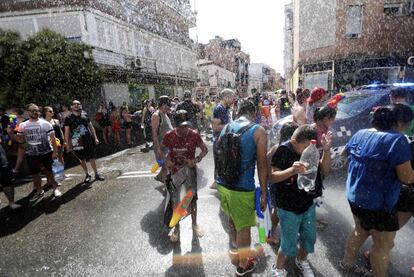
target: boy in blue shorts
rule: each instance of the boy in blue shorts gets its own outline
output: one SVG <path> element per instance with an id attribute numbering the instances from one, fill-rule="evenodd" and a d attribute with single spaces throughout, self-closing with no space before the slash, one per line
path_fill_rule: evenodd
<path id="1" fill-rule="evenodd" d="M 304 164 L 299 161 L 302 153 L 309 145 L 312 139 L 316 139 L 316 130 L 309 125 L 303 125 L 295 130 L 290 141 L 285 142 L 280 145 L 273 156 L 272 161 L 272 173 L 269 180 L 276 189 L 276 204 L 280 221 L 281 231 L 281 243 L 278 255 L 276 259 L 276 264 L 272 266 L 273 276 L 282 277 L 288 276 L 285 267 L 285 263 L 286 257 L 296 257 L 295 262 L 303 276 L 310 277 L 314 276 L 311 268 L 307 259 L 307 255 L 314 252 L 314 245 L 316 241 L 316 222 L 314 198 L 320 196 L 322 185 L 322 177 L 328 175 L 330 168 L 330 149 L 332 141 L 332 134 L 323 135 L 323 152 L 318 170 L 318 175 L 316 179 L 316 186 L 315 191 L 307 192 L 298 188 L 297 181 L 297 174 L 306 172 L 306 168 Z M 299 242 L 299 250 L 296 248 Z"/>

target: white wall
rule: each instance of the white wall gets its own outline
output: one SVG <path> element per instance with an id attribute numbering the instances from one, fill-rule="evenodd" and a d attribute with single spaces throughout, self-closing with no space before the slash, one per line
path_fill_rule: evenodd
<path id="1" fill-rule="evenodd" d="M 137 27 L 95 10 L 82 12 L 80 11 L 65 11 L 54 9 L 48 9 L 36 14 L 30 14 L 26 12 L 14 13 L 13 17 L 0 17 L 0 28 L 5 29 L 9 29 L 17 31 L 25 38 L 37 32 L 46 27 L 62 34 L 68 38 L 78 38 L 91 46 L 112 52 L 111 56 L 105 51 L 99 54 L 94 53 L 94 57 L 100 56 L 99 63 L 106 61 L 103 55 L 109 55 L 108 61 L 110 65 L 125 66 L 124 56 L 134 57 L 138 56 L 155 60 L 157 64 L 157 69 L 159 73 L 174 75 L 181 72 L 196 71 L 196 52 L 186 47 L 141 29 Z"/>
<path id="2" fill-rule="evenodd" d="M 28 15 L 22 14 L 8 17 L 0 17 L 0 28 L 14 30 L 20 33 L 24 39 L 45 28 L 47 28 L 62 34 L 68 38 L 82 38 L 82 31 L 80 17 L 81 13 L 77 11 L 70 11 L 62 13 L 53 12 L 51 9 L 50 12 L 46 11 L 40 14 Z"/>
<path id="3" fill-rule="evenodd" d="M 229 81 L 231 85 L 231 87 L 235 87 L 235 80 L 236 74 L 223 68 L 211 63 L 211 64 L 202 65 L 198 67 L 198 73 L 199 79 L 203 80 L 203 77 L 202 72 L 207 70 L 208 74 L 209 83 L 211 87 L 218 87 L 222 88 L 227 87 Z"/>
<path id="4" fill-rule="evenodd" d="M 104 83 L 103 86 L 104 93 L 106 101 L 112 101 L 116 107 L 122 106 L 123 102 L 125 102 L 129 103 L 129 98 L 130 94 L 129 92 L 128 85 L 126 84 L 114 83 Z"/>
<path id="5" fill-rule="evenodd" d="M 315 0 L 311 1 L 307 0 L 300 0 L 299 36 L 299 48 L 301 52 L 306 50 L 310 50 L 335 45 L 336 37 L 336 0 Z"/>

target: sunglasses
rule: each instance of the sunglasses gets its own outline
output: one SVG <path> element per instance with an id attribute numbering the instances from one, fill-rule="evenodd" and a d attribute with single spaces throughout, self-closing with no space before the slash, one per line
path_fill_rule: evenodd
<path id="1" fill-rule="evenodd" d="M 82 105 L 79 103 L 72 103 L 72 105 Z"/>
<path id="2" fill-rule="evenodd" d="M 37 112 L 37 113 L 41 111 L 38 109 L 34 109 L 36 110 L 29 110 L 29 112 L 33 112 L 31 113 Z"/>

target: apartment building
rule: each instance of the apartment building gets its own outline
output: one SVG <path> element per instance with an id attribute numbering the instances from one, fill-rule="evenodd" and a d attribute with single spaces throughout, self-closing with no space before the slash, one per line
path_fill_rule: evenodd
<path id="1" fill-rule="evenodd" d="M 279 87 L 280 83 L 279 84 L 281 78 L 280 74 L 277 74 L 275 70 L 268 65 L 261 63 L 251 63 L 249 67 L 249 91 L 251 95 L 252 90 L 259 92 L 271 91 L 275 91 Z"/>
<path id="2" fill-rule="evenodd" d="M 192 89 L 195 85 L 197 76 L 196 59 L 196 51 L 193 43 L 189 37 L 189 29 L 195 26 L 195 18 L 190 6 L 189 0 L 142 0 L 138 1 L 128 0 L 111 1 L 107 0 L 57 0 L 29 1 L 1 0 L 0 5 L 0 28 L 14 30 L 20 33 L 23 38 L 30 36 L 44 28 L 50 29 L 62 34 L 69 40 L 75 42 L 84 42 L 92 47 L 94 59 L 105 71 L 105 83 L 102 90 L 103 97 L 107 100 L 112 100 L 117 106 L 124 102 L 128 102 L 132 105 L 138 105 L 144 97 L 156 98 L 162 94 L 173 95 L 180 95 L 184 89 Z"/>
<path id="3" fill-rule="evenodd" d="M 387 83 L 414 81 L 414 69 L 407 60 L 414 55 L 414 32 L 414 0 L 319 0 L 293 0 L 292 4 L 293 18 L 293 32 L 288 32 L 289 28 L 285 28 L 285 36 L 293 40 L 293 49 L 285 48 L 291 57 L 292 69 L 285 72 L 289 87 L 293 92 L 298 86 L 310 88 L 317 86 L 321 86 L 331 91 L 345 90 L 358 86 L 374 82 Z M 286 13 L 286 22 L 290 15 Z"/>
<path id="4" fill-rule="evenodd" d="M 235 89 L 237 93 L 241 96 L 247 96 L 248 92 L 249 73 L 250 56 L 246 53 L 241 50 L 241 43 L 237 39 L 233 39 L 225 40 L 217 35 L 215 38 L 210 40 L 207 44 L 199 46 L 199 58 L 208 60 L 213 61 L 213 63 L 223 68 L 236 74 L 235 79 Z"/>
<path id="5" fill-rule="evenodd" d="M 197 95 L 201 96 L 212 95 L 217 95 L 222 89 L 226 88 L 230 88 L 234 89 L 236 86 L 235 79 L 237 78 L 235 73 L 217 65 L 213 61 L 207 60 L 199 60 L 197 64 L 198 70 L 198 75 L 196 91 Z"/>

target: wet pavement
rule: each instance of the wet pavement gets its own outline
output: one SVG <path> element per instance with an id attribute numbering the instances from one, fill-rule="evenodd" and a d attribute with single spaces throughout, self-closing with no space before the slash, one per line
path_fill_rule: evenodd
<path id="1" fill-rule="evenodd" d="M 153 153 L 141 153 L 137 146 L 97 160 L 98 166 L 107 179 L 103 182 L 95 182 L 90 186 L 82 183 L 84 177 L 79 166 L 67 170 L 68 179 L 63 182 L 61 189 L 63 195 L 61 199 L 53 199 L 49 190 L 44 197 L 33 205 L 25 207 L 18 211 L 12 212 L 4 205 L 6 201 L 3 194 L 0 196 L 3 203 L 0 213 L 0 276 L 235 276 L 235 268 L 227 257 L 228 237 L 226 233 L 226 218 L 220 213 L 217 192 L 209 188 L 213 174 L 213 164 L 211 151 L 201 163 L 198 170 L 199 188 L 199 223 L 205 231 L 205 236 L 199 239 L 192 236 L 191 219 L 187 218 L 181 223 L 181 241 L 173 246 L 168 239 L 168 229 L 163 225 L 164 187 L 153 179 L 154 175 L 149 172 L 153 162 Z M 345 171 L 336 171 L 325 181 L 324 204 L 318 211 L 318 217 L 329 223 L 326 227 L 318 230 L 318 237 L 315 254 L 310 255 L 310 260 L 317 276 L 342 276 L 337 266 L 343 254 L 346 237 L 352 226 L 352 217 L 344 195 Z M 403 229 L 398 232 L 393 252 L 390 276 L 414 276 L 408 269 L 414 262 L 414 250 L 412 246 L 414 235 L 414 223 L 412 219 Z M 266 245 L 266 255 L 259 263 L 253 276 L 270 276 L 271 265 L 274 261 L 275 255 L 271 247 Z M 17 186 L 16 195 L 19 202 L 28 205 L 27 195 L 31 192 L 31 184 Z M 253 242 L 259 240 L 255 227 L 252 232 Z M 298 275 L 289 260 L 289 269 L 293 276 Z M 370 241 L 365 244 L 363 249 L 369 249 Z M 362 258 L 358 261 L 363 264 L 366 260 Z"/>

